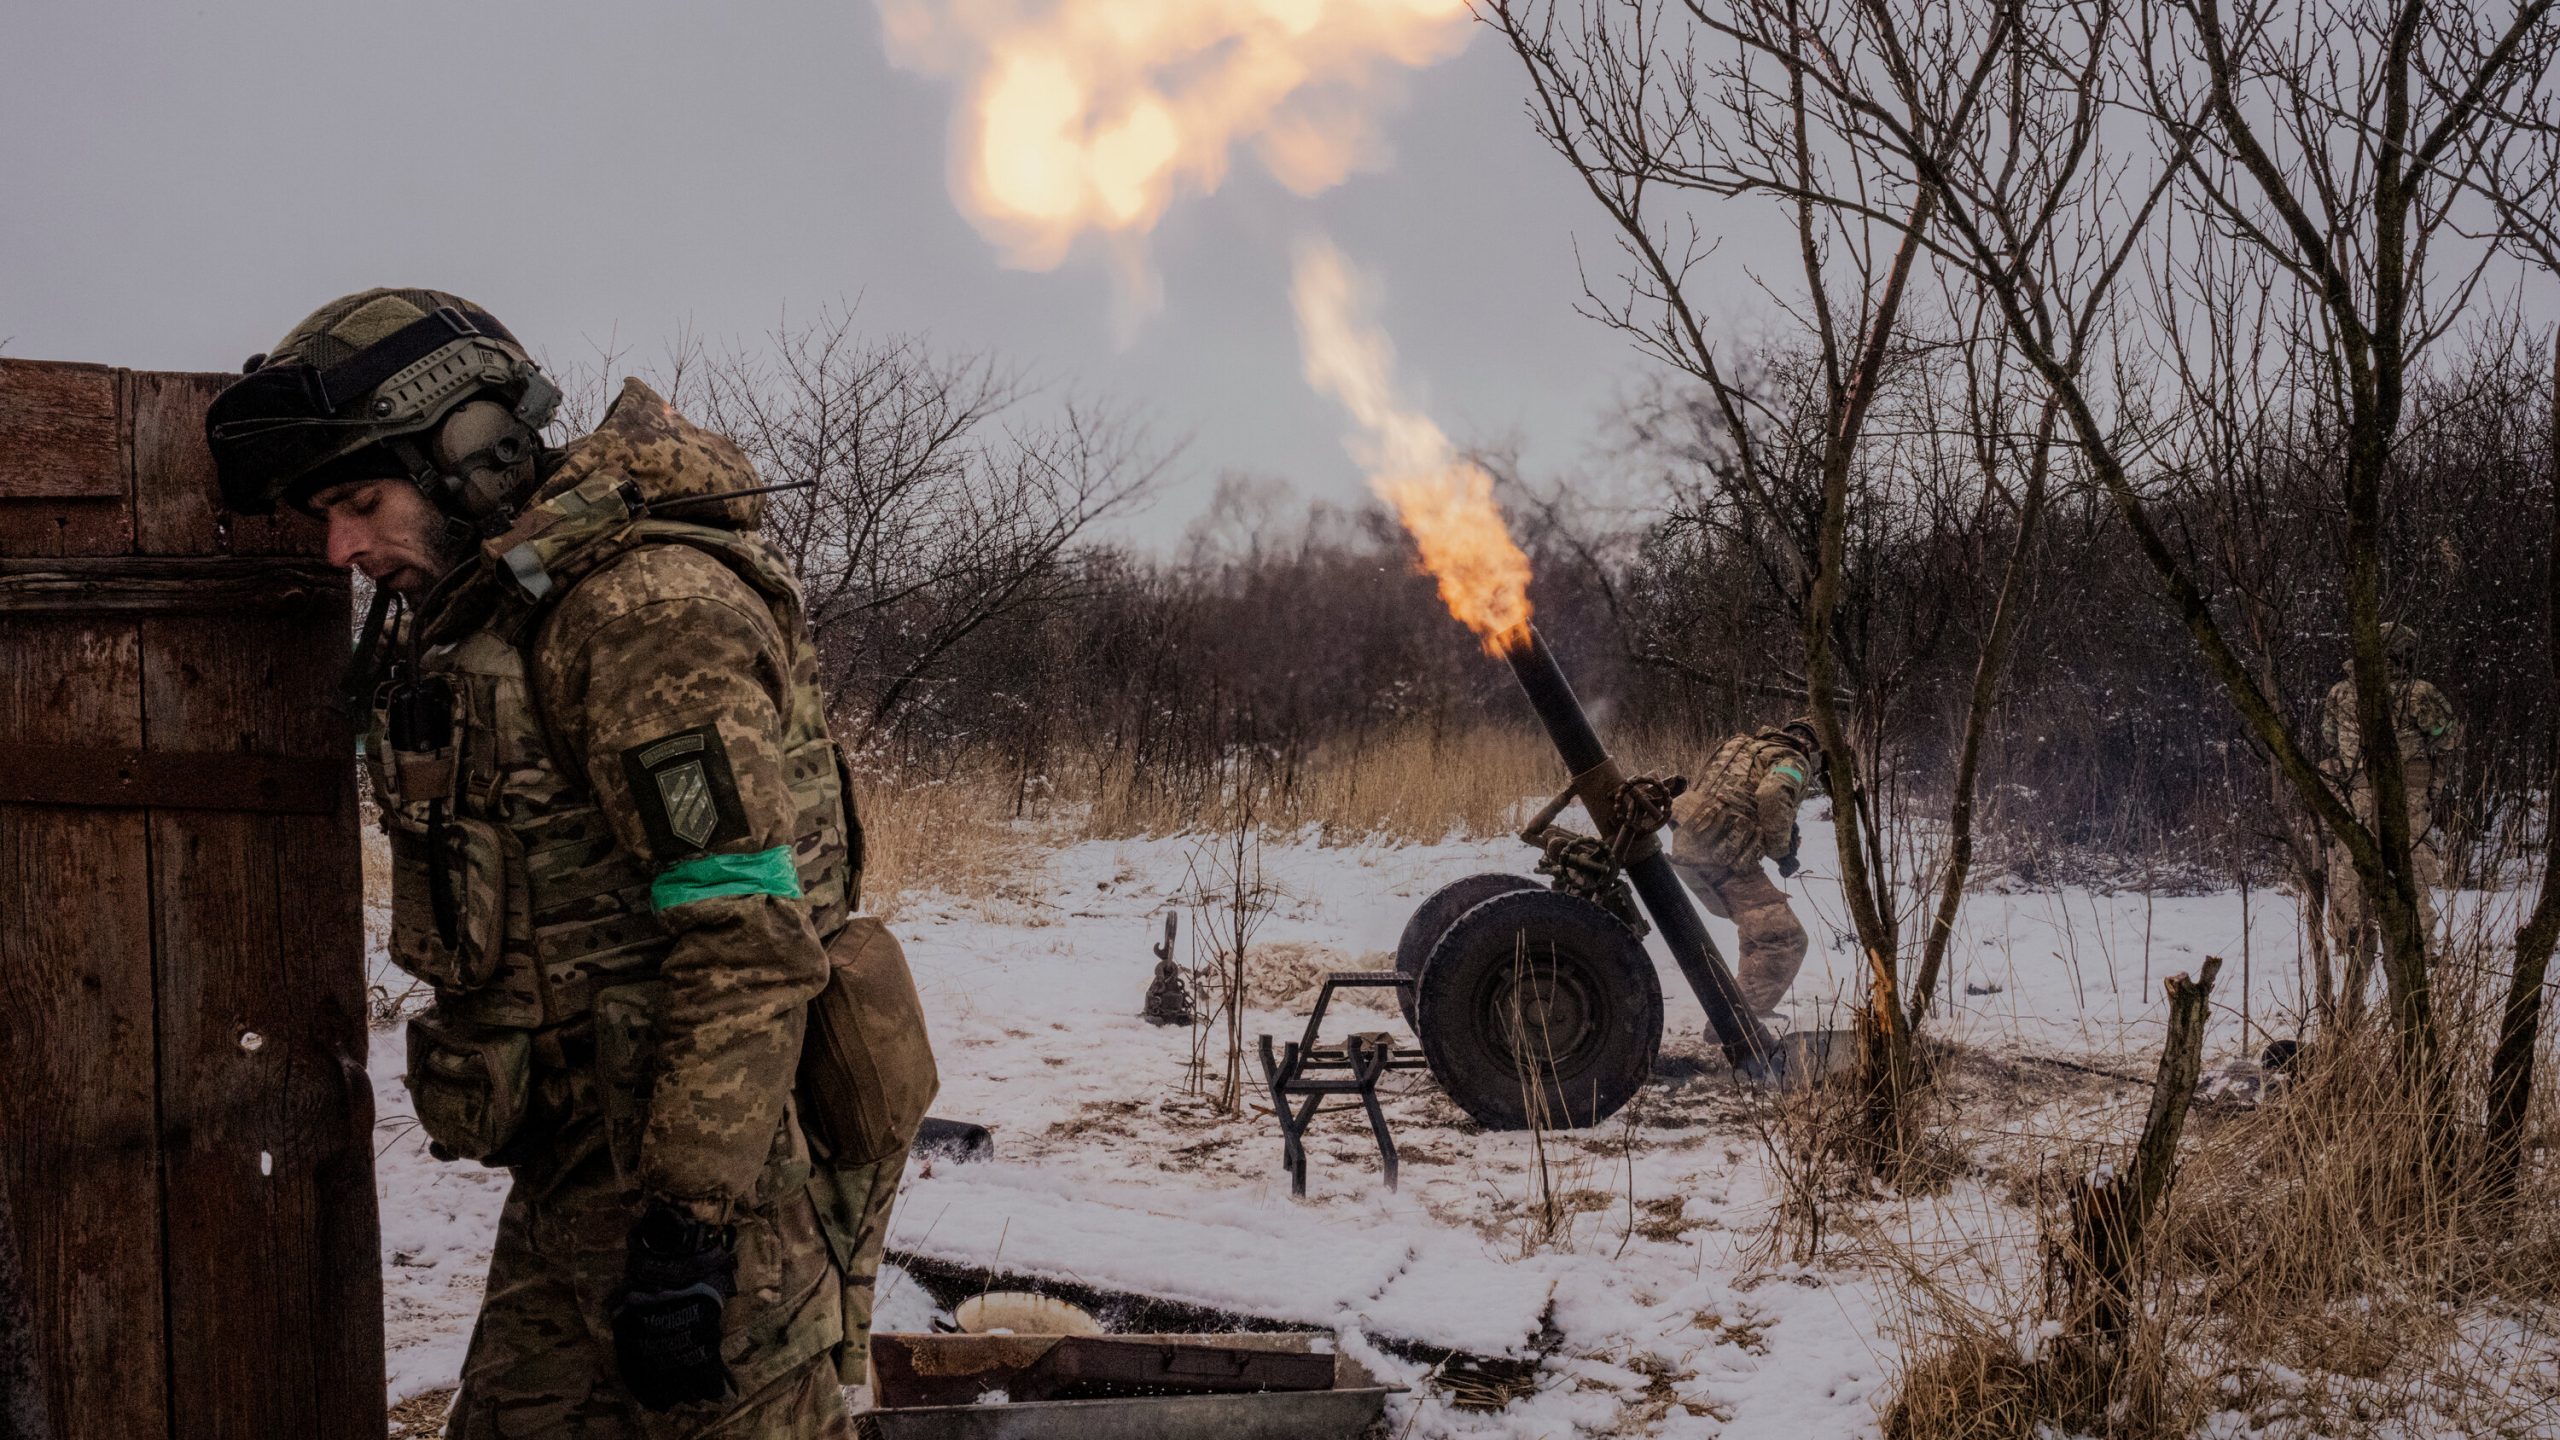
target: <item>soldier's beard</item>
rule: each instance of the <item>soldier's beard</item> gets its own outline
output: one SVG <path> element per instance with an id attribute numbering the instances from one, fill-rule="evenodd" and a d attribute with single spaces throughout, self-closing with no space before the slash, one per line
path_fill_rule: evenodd
<path id="1" fill-rule="evenodd" d="M 468 530 L 456 522 L 443 521 L 430 526 L 414 548 L 418 563 L 402 565 L 374 578 L 376 583 L 415 601 L 422 599 L 472 558 L 477 546 Z"/>

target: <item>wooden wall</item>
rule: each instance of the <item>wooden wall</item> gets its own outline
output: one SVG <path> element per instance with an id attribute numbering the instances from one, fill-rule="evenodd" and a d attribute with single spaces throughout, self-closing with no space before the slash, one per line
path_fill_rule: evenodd
<path id="1" fill-rule="evenodd" d="M 235 518 L 221 511 L 202 437 L 202 411 L 227 377 L 0 360 L 0 1106 L 0 1180 L 8 1187 L 54 1434 L 67 1437 L 328 1437 L 384 1434 L 382 1330 L 352 739 L 333 696 L 350 647 L 349 589 L 318 557 L 319 528 L 296 518 Z"/>

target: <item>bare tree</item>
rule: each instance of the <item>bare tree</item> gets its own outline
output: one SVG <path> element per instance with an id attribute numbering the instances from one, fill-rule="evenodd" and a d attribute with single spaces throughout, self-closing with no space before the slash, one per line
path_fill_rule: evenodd
<path id="1" fill-rule="evenodd" d="M 1997 82 L 2014 17 L 2006 7 L 1977 31 L 1937 30 L 1915 43 L 1849 5 L 1816 0 L 1581 0 L 1485 0 L 1480 11 L 1508 40 L 1530 79 L 1532 119 L 1613 225 L 1622 263 L 1617 287 L 1605 293 L 1585 276 L 1586 312 L 1695 381 L 1721 424 L 1718 477 L 1751 509 L 1766 559 L 1797 599 L 1807 705 L 1827 759 L 1844 892 L 1861 947 L 1879 975 L 1869 1021 L 1874 1128 L 1898 1131 L 1908 1028 L 1900 979 L 1901 921 L 1882 805 L 1871 791 L 1889 688 L 1884 675 L 1854 675 L 1855 650 L 1844 605 L 1853 523 L 1876 463 L 1865 449 L 1882 394 L 1915 359 L 1913 292 L 1938 199 L 1908 168 L 1876 164 L 1880 149 L 1839 142 L 1858 122 L 1841 106 L 1850 89 L 1815 78 L 1824 66 L 1869 73 L 1868 89 L 1910 88 L 1903 127 L 1940 147 L 1976 123 Z M 1720 321 L 1700 269 L 1711 250 L 1700 207 L 1740 201 L 1772 203 L 1792 229 L 1798 274 L 1784 287 L 1763 286 L 1802 336 L 1797 385 L 1750 385 L 1712 328 Z M 1854 686 L 1866 716 L 1864 756 L 1843 713 L 1842 692 Z M 1978 691 L 1996 690 L 2001 646 L 1987 646 Z M 1841 193 L 1865 197 L 1858 207 L 1823 203 Z"/>
<path id="2" fill-rule="evenodd" d="M 1019 372 L 983 353 L 941 353 L 916 336 L 867 336 L 848 307 L 775 329 L 763 348 L 689 357 L 702 420 L 740 443 L 768 483 L 804 486 L 777 496 L 765 528 L 804 579 L 810 623 L 827 664 L 830 693 L 857 708 L 865 733 L 886 733 L 919 708 L 962 699 L 938 694 L 934 682 L 955 651 L 994 623 L 1063 601 L 1076 585 L 1072 554 L 1099 521 L 1138 502 L 1171 460 L 1125 413 L 1070 396 L 1049 405 Z"/>
<path id="3" fill-rule="evenodd" d="M 2015 377 L 2006 345 L 1961 344 L 1967 378 L 1963 422 L 1984 480 L 1984 495 L 2006 495 L 2003 477 L 2013 466 L 2023 468 L 2013 506 L 2014 528 L 1987 628 L 1979 646 L 1961 728 L 1955 776 L 1951 786 L 1947 857 L 1938 877 L 1939 894 L 1909 993 L 1914 1018 L 1925 1017 L 1945 966 L 1974 856 L 1977 794 L 1984 741 L 2029 600 L 2030 579 L 2047 504 L 2058 413 L 2050 399 L 2039 407 L 2032 435 L 2014 447 L 2003 423 L 2012 398 L 2005 386 Z"/>
<path id="4" fill-rule="evenodd" d="M 2530 0 L 2488 24 L 2463 7 L 2247 1 L 2234 12 L 2216 0 L 2080 0 L 2041 9 L 2012 32 L 2010 65 L 2034 87 L 2020 123 L 1966 131 L 1943 96 L 1909 71 L 1866 72 L 1826 61 L 1804 69 L 1832 100 L 1842 140 L 1908 169 L 1940 202 L 1932 241 L 1992 299 L 2018 349 L 2051 388 L 2086 461 L 2115 503 L 2207 664 L 2299 800 L 2339 839 L 2377 915 L 2405 1072 L 2439 1092 L 2443 1081 L 2386 662 L 2381 648 L 2383 495 L 2414 359 L 2463 314 L 2487 251 L 2457 252 L 2463 201 L 2482 190 L 2512 196 L 2511 178 L 2486 174 L 2484 134 L 2543 101 L 2555 42 L 2548 0 Z M 2117 365 L 2102 372 L 2086 364 L 2094 322 L 2117 320 L 2115 284 L 2143 246 L 2176 244 L 2158 262 L 2175 270 L 2253 257 L 2302 298 L 2284 338 L 2308 379 L 2275 393 L 2325 407 L 2334 422 L 2343 528 L 2338 555 L 2360 725 L 2376 802 L 2369 826 L 2320 772 L 2298 728 L 2233 639 L 2224 607 L 2155 518 L 2158 486 L 2205 459 L 2131 366 L 2142 348 L 2176 349 L 2175 317 L 2153 316 L 2107 335 Z M 1925 36 L 1989 20 L 1959 4 L 1910 10 L 1864 0 L 1861 13 L 1878 34 Z M 1852 213 L 1874 212 L 1866 196 L 1833 190 L 1822 203 Z M 2166 200 L 2194 224 L 2154 227 Z"/>

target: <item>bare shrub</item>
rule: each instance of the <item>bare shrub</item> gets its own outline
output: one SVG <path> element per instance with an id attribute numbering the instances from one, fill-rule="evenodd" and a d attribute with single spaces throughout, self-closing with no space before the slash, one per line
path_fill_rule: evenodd
<path id="1" fill-rule="evenodd" d="M 2031 1176 L 2024 1212 L 1984 1192 L 1977 1211 L 1947 1225 L 1961 1240 L 1861 1228 L 1871 1257 L 1892 1270 L 1904 1364 L 1885 1418 L 1889 1437 L 1919 1440 L 2089 1432 L 2114 1436 L 2187 1436 L 2223 1410 L 2280 1434 L 2537 1434 L 2560 1421 L 2560 1394 L 2543 1349 L 2519 1336 L 2548 1335 L 2560 1320 L 2560 1180 L 2546 1163 L 2528 1170 L 2511 1200 L 2479 1183 L 2484 1151 L 2474 1130 L 2448 1165 L 2430 1113 L 2395 1069 L 2391 1036 L 2374 1026 L 2329 1034 L 2298 1056 L 2292 1081 L 2254 1109 L 2200 1102 L 2191 1120 L 2180 1169 L 2138 1260 L 2126 1332 L 2103 1405 L 2085 1376 L 2048 1363 L 2062 1334 L 2060 1266 L 2068 1260 L 2071 1182 L 2119 1154 L 2129 1110 L 2105 1118 L 2113 1130 L 2058 1127 L 1977 1135 L 1976 1148 L 2004 1154 Z M 2440 985 L 2451 1049 L 2470 1058 L 2456 1070 L 2454 1104 L 2474 1114 L 2487 1082 L 2485 1037 L 2496 1020 L 2496 978 L 2481 951 L 2447 948 Z M 2546 1087 L 2535 1112 L 2547 1126 L 2553 1100 Z"/>
<path id="2" fill-rule="evenodd" d="M 1186 881 L 1177 902 L 1191 911 L 1192 989 L 1203 1003 L 1196 1007 L 1187 1077 L 1191 1094 L 1205 1096 L 1215 1114 L 1238 1115 L 1244 1106 L 1244 1012 L 1250 997 L 1256 936 L 1281 895 L 1265 878 L 1261 860 L 1262 838 L 1248 791 L 1235 799 L 1225 825 L 1202 836 L 1188 857 Z"/>
<path id="3" fill-rule="evenodd" d="M 1869 1199 L 1873 1194 L 1868 1171 L 1855 1160 L 1865 1101 L 1857 1086 L 1827 1082 L 1769 1094 L 1752 1122 L 1776 1185 L 1776 1199 L 1749 1255 L 1755 1263 L 1766 1264 L 1781 1259 L 1802 1265 L 1820 1257 L 1833 1235 L 1843 1207 Z"/>

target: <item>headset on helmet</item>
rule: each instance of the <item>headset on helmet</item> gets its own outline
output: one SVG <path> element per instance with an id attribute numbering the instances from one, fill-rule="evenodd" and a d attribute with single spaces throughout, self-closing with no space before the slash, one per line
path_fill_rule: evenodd
<path id="1" fill-rule="evenodd" d="M 540 430 L 558 406 L 560 395 L 505 327 L 476 306 L 442 291 L 371 290 L 331 302 L 300 323 L 270 354 L 252 357 L 242 378 L 218 395 L 207 414 L 207 431 L 225 504 L 236 513 L 267 514 L 281 502 L 302 508 L 312 494 L 332 484 L 406 474 L 449 516 L 483 529 L 503 524 L 533 480 Z"/>

